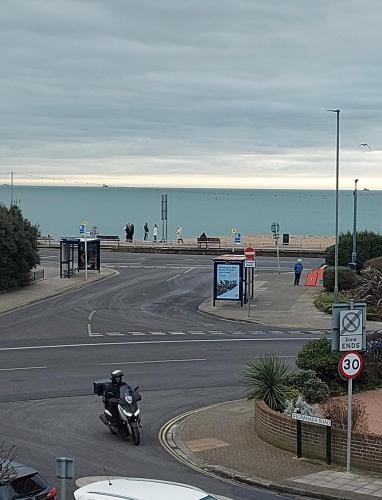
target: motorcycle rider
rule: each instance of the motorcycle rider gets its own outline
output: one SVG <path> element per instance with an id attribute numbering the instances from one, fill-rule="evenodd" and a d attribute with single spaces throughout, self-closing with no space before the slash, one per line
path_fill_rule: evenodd
<path id="1" fill-rule="evenodd" d="M 120 397 L 120 387 L 128 384 L 122 380 L 124 373 L 118 369 L 111 372 L 111 382 L 106 386 L 104 396 L 104 400 L 105 408 L 109 410 L 112 415 L 112 420 L 111 425 L 117 426 L 118 422 L 118 401 Z"/>

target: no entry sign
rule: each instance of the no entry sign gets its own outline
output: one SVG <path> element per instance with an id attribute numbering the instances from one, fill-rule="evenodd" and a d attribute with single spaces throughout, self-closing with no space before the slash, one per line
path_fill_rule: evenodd
<path id="1" fill-rule="evenodd" d="M 344 378 L 349 379 L 353 379 L 357 377 L 361 373 L 363 366 L 363 360 L 362 355 L 358 352 L 354 351 L 350 351 L 342 355 L 339 362 L 338 367 L 339 372 Z"/>
<path id="2" fill-rule="evenodd" d="M 244 251 L 244 254 L 247 260 L 254 260 L 255 256 L 255 249 L 251 247 L 246 247 Z"/>

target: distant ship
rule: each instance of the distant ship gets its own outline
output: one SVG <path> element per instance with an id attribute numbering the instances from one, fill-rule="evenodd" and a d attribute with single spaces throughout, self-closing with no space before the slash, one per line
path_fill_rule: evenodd
<path id="1" fill-rule="evenodd" d="M 362 189 L 365 191 L 370 191 L 370 189 L 366 188 Z"/>
<path id="2" fill-rule="evenodd" d="M 110 186 L 106 184 L 102 184 L 102 187 L 105 188 L 109 188 Z"/>

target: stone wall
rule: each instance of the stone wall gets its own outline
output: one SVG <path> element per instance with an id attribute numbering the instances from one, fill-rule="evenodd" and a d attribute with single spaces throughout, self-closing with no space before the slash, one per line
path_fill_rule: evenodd
<path id="1" fill-rule="evenodd" d="M 286 415 L 275 412 L 268 407 L 261 401 L 256 401 L 256 430 L 260 438 L 272 445 L 291 452 L 296 453 L 296 421 Z M 351 462 L 354 467 L 364 468 L 373 471 L 382 472 L 382 436 L 371 434 L 365 434 L 353 433 L 352 438 L 352 455 Z M 315 425 L 302 422 L 302 451 L 303 457 L 309 457 L 325 461 L 325 439 L 326 431 L 324 426 Z M 332 463 L 346 465 L 346 431 L 339 429 L 332 429 Z"/>

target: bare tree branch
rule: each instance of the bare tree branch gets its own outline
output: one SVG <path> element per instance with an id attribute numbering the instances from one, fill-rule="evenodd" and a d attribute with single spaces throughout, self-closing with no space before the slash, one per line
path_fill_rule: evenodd
<path id="1" fill-rule="evenodd" d="M 11 481 L 16 475 L 16 470 L 13 465 L 12 461 L 16 458 L 17 452 L 15 445 L 8 446 L 4 440 L 0 445 L 0 483 L 7 483 Z"/>

